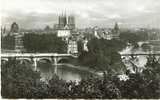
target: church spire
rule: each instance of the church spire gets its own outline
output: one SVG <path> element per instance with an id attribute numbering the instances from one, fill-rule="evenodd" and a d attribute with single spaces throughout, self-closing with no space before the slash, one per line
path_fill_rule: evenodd
<path id="1" fill-rule="evenodd" d="M 3 33 L 7 32 L 6 31 L 6 26 L 4 26 Z"/>
<path id="2" fill-rule="evenodd" d="M 120 34 L 119 27 L 118 23 L 116 21 L 115 23 L 115 27 L 114 25 L 113 33 L 119 35 Z"/>
<path id="3" fill-rule="evenodd" d="M 114 29 L 117 30 L 119 30 L 119 27 L 117 22 L 116 21 Z"/>

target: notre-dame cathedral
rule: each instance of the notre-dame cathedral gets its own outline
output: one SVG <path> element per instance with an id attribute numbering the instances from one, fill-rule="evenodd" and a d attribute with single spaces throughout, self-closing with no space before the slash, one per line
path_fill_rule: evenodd
<path id="1" fill-rule="evenodd" d="M 59 15 L 58 20 L 58 24 L 57 24 L 53 27 L 56 29 L 65 29 L 66 28 L 71 30 L 75 29 L 75 17 L 72 15 L 67 16 L 66 14 L 61 14 L 63 15 Z"/>

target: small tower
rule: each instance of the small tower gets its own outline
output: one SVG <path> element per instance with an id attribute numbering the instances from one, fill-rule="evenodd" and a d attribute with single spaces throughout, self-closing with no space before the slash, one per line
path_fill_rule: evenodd
<path id="1" fill-rule="evenodd" d="M 68 15 L 68 24 L 70 28 L 71 29 L 75 29 L 75 20 L 74 16 L 70 15 L 69 17 Z"/>
<path id="2" fill-rule="evenodd" d="M 6 31 L 6 27 L 3 28 L 1 25 L 1 35 L 5 35 Z"/>
<path id="3" fill-rule="evenodd" d="M 119 27 L 117 22 L 116 21 L 114 28 L 114 30 L 115 34 L 119 34 Z"/>
<path id="4" fill-rule="evenodd" d="M 94 28 L 94 36 L 99 39 L 100 38 L 98 34 L 98 27 L 96 25 Z"/>
<path id="5" fill-rule="evenodd" d="M 4 35 L 6 32 L 6 27 L 4 27 L 3 32 Z"/>
<path id="6" fill-rule="evenodd" d="M 59 20 L 58 18 L 59 22 L 58 20 L 59 29 L 62 29 L 66 26 L 67 22 L 67 18 L 66 14 L 63 14 L 63 13 L 59 16 Z"/>
<path id="7" fill-rule="evenodd" d="M 114 27 L 112 31 L 112 38 L 119 38 L 120 32 L 119 27 L 117 22 L 116 22 Z"/>
<path id="8" fill-rule="evenodd" d="M 14 35 L 15 39 L 15 51 L 18 53 L 20 53 L 24 51 L 23 41 L 22 36 L 23 38 L 23 34 L 19 32 L 19 27 L 17 23 L 15 22 L 13 22 L 12 26 L 11 24 L 10 34 L 13 35 Z"/>
<path id="9" fill-rule="evenodd" d="M 18 33 L 19 31 L 19 27 L 17 23 L 15 22 L 13 22 L 11 26 L 10 33 Z"/>

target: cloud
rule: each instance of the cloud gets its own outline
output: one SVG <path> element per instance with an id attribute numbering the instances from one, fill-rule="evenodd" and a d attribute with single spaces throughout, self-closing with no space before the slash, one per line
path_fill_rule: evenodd
<path id="1" fill-rule="evenodd" d="M 57 23 L 57 15 L 62 13 L 66 11 L 68 15 L 69 14 L 74 14 L 76 17 L 76 23 L 78 27 L 85 27 L 97 25 L 101 26 L 105 26 L 109 25 L 115 21 L 120 21 L 118 22 L 124 23 L 135 24 L 141 26 L 145 25 L 146 23 L 150 24 L 154 26 L 160 27 L 157 23 L 152 23 L 153 15 L 155 20 L 159 20 L 156 22 L 160 21 L 159 17 L 160 9 L 160 0 L 107 0 L 3 0 L 2 11 L 1 10 L 2 16 L 2 20 L 3 24 L 7 24 L 7 26 L 14 21 L 20 23 L 21 27 L 26 28 L 42 28 L 46 25 L 52 25 L 56 23 Z"/>
<path id="2" fill-rule="evenodd" d="M 49 26 L 53 27 L 53 23 L 57 23 L 57 15 L 53 14 L 48 14 L 34 13 L 36 12 L 30 13 L 17 13 L 15 12 L 13 13 L 14 12 L 8 14 L 12 14 L 11 15 L 4 18 L 2 18 L 2 21 L 3 25 L 7 26 L 7 28 L 10 28 L 10 25 L 13 24 L 11 23 L 15 21 L 19 24 L 20 28 L 32 29 L 33 27 L 33 29 L 38 28 L 43 28 L 47 25 L 51 25 Z"/>

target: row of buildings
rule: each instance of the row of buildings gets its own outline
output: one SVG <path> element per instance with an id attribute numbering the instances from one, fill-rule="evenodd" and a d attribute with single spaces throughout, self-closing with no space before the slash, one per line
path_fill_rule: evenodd
<path id="1" fill-rule="evenodd" d="M 10 36 L 14 36 L 15 42 L 14 52 L 20 52 L 24 51 L 23 39 L 22 39 L 24 35 L 24 33 L 23 32 L 19 32 L 19 27 L 17 23 L 15 22 L 12 23 L 12 24 L 9 32 L 6 32 L 6 28 L 4 27 L 3 29 L 1 26 L 1 36 L 2 38 L 8 35 Z"/>
<path id="2" fill-rule="evenodd" d="M 84 47 L 83 45 L 84 50 L 88 50 L 87 47 L 87 43 L 89 39 L 94 38 L 101 39 L 101 38 L 105 39 L 110 40 L 114 38 L 114 39 L 118 39 L 119 37 L 120 32 L 119 31 L 119 27 L 117 23 L 115 23 L 115 25 L 113 29 L 108 30 L 102 29 L 97 27 L 91 28 L 91 32 L 85 32 L 87 31 L 82 32 L 76 29 L 75 19 L 74 16 L 71 15 L 67 16 L 64 14 L 63 14 L 58 17 L 58 24 L 53 25 L 55 26 L 54 29 L 56 29 L 57 36 L 62 38 L 63 40 L 67 42 L 68 46 L 68 53 L 77 54 L 78 52 L 78 48 L 77 41 L 81 40 L 84 45 Z"/>
<path id="3" fill-rule="evenodd" d="M 115 23 L 115 25 L 113 29 L 106 29 L 97 27 L 97 26 L 92 28 L 80 30 L 76 28 L 75 17 L 72 15 L 67 16 L 66 14 L 61 14 L 63 15 L 58 16 L 58 23 L 54 25 L 54 30 L 51 30 L 49 27 L 49 26 L 44 29 L 44 33 L 47 32 L 57 34 L 57 37 L 59 37 L 68 44 L 67 53 L 76 54 L 78 53 L 78 46 L 77 42 L 80 41 L 83 43 L 83 49 L 87 51 L 87 43 L 90 39 L 94 38 L 101 39 L 101 38 L 109 40 L 114 39 L 118 39 L 119 37 L 120 32 L 119 31 L 119 27 L 117 23 Z M 9 32 L 10 34 L 15 36 L 15 50 L 20 51 L 24 49 L 23 45 L 23 41 L 22 40 L 23 34 L 28 33 L 26 32 L 19 32 L 19 28 L 18 24 L 14 22 L 11 26 L 10 32 Z M 5 28 L 1 28 L 1 33 L 3 35 L 2 33 L 5 33 Z M 49 30 L 51 31 L 48 31 Z M 53 31 L 55 32 L 52 32 Z"/>

